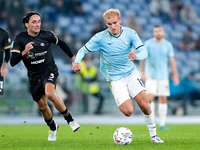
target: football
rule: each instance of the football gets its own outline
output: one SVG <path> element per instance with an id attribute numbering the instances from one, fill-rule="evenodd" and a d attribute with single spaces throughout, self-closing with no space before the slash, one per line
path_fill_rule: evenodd
<path id="1" fill-rule="evenodd" d="M 113 138 L 116 144 L 123 145 L 127 145 L 131 143 L 132 141 L 133 136 L 131 130 L 128 130 L 130 129 L 123 127 L 119 127 L 121 128 L 116 129 L 113 135 Z"/>

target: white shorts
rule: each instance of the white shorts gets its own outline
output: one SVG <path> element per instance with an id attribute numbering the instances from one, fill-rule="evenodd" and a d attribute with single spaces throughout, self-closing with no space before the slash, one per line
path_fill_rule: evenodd
<path id="1" fill-rule="evenodd" d="M 145 90 L 145 87 L 142 81 L 141 82 L 141 77 L 138 71 L 136 70 L 131 73 L 131 74 L 124 77 L 119 80 L 115 81 L 113 81 L 109 82 L 109 86 L 112 93 L 114 97 L 116 103 L 118 107 L 124 102 L 129 99 L 130 99 L 130 95 L 133 98 L 142 91 Z"/>
<path id="2" fill-rule="evenodd" d="M 169 80 L 159 80 L 151 79 L 147 79 L 145 83 L 146 91 L 147 94 L 154 94 L 156 96 L 168 96 L 170 95 L 169 86 Z"/>

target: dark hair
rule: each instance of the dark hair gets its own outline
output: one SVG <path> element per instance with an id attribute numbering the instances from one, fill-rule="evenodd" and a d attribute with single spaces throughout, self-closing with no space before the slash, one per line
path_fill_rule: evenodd
<path id="1" fill-rule="evenodd" d="M 161 27 L 160 25 L 155 25 L 154 28 Z"/>
<path id="2" fill-rule="evenodd" d="M 30 19 L 30 18 L 32 15 L 36 15 L 40 16 L 39 13 L 38 13 L 34 11 L 30 11 L 26 13 L 22 20 L 22 21 L 25 27 L 25 23 L 28 23 Z"/>

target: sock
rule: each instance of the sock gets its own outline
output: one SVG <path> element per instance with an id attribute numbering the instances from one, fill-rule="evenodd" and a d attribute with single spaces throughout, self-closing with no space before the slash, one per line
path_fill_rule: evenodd
<path id="1" fill-rule="evenodd" d="M 159 123 L 160 127 L 163 126 L 165 126 L 167 113 L 167 103 L 159 103 L 158 107 L 159 121 L 160 119 Z"/>
<path id="2" fill-rule="evenodd" d="M 146 123 L 148 130 L 149 128 L 150 137 L 154 137 L 153 136 L 157 135 L 156 130 L 156 125 L 154 115 L 152 112 L 150 115 L 144 115 L 145 119 L 145 123 Z"/>
<path id="3" fill-rule="evenodd" d="M 150 104 L 149 102 L 150 109 L 151 107 L 152 112 L 154 115 L 155 118 L 155 102 L 153 100 Z"/>
<path id="4" fill-rule="evenodd" d="M 71 115 L 69 111 L 68 110 L 67 108 L 64 112 L 61 112 L 61 113 L 69 125 L 69 121 L 70 122 L 74 120 Z"/>
<path id="5" fill-rule="evenodd" d="M 56 126 L 54 120 L 52 118 L 48 120 L 45 120 L 45 121 L 50 128 L 50 130 L 55 131 L 56 130 Z"/>

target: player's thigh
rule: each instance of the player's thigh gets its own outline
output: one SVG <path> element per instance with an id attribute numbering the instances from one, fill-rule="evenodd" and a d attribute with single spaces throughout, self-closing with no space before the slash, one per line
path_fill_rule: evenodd
<path id="1" fill-rule="evenodd" d="M 146 90 L 144 85 L 141 79 L 141 77 L 138 71 L 135 71 L 129 75 L 127 79 L 128 87 L 128 91 L 131 97 L 133 98 L 137 96 L 141 91 L 145 91 Z"/>
<path id="2" fill-rule="evenodd" d="M 169 81 L 167 80 L 162 80 L 158 81 L 158 91 L 157 95 L 160 96 L 169 96 L 170 94 L 169 85 Z"/>
<path id="3" fill-rule="evenodd" d="M 114 97 L 116 103 L 118 107 L 127 100 L 130 99 L 130 98 L 127 87 L 126 83 L 123 81 L 123 79 L 115 81 L 112 81 L 108 83 L 111 91 Z"/>
<path id="4" fill-rule="evenodd" d="M 157 95 L 158 85 L 157 80 L 153 79 L 147 79 L 145 83 L 146 91 L 147 96 L 149 94 Z"/>

